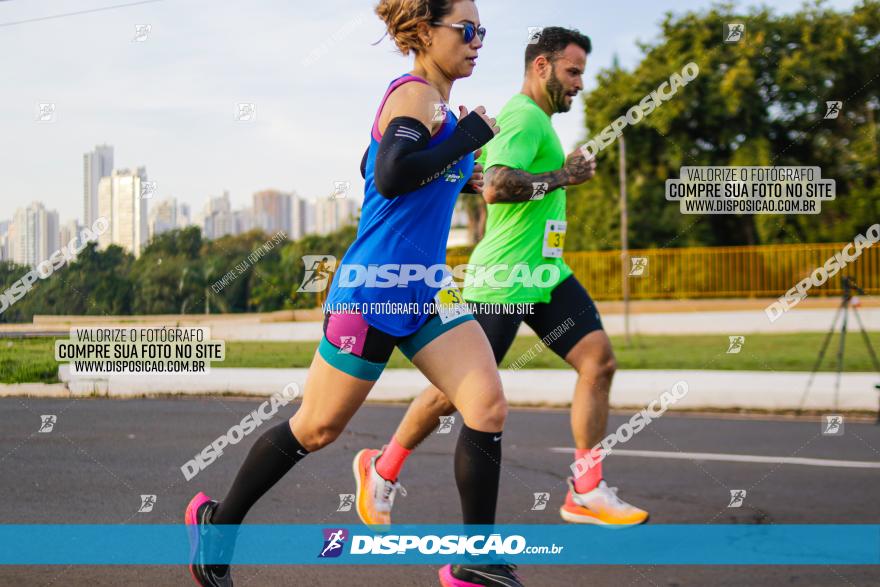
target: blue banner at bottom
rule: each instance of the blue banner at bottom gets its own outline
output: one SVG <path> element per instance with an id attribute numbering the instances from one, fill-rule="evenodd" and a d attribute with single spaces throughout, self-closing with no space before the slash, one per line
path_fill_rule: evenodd
<path id="1" fill-rule="evenodd" d="M 503 562 L 534 565 L 880 565 L 880 525 L 649 525 L 613 530 L 599 527 L 568 525 L 497 525 L 492 527 L 449 525 L 396 525 L 386 533 L 375 533 L 365 526 L 285 525 L 245 525 L 238 527 L 210 527 L 227 537 L 190 534 L 191 527 L 174 525 L 0 525 L 0 565 L 176 565 L 190 562 L 190 540 L 211 541 L 209 561 L 214 563 L 288 565 L 319 564 L 427 564 Z"/>

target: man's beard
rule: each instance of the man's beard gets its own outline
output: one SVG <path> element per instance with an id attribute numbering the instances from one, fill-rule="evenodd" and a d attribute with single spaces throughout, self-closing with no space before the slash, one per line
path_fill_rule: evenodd
<path id="1" fill-rule="evenodd" d="M 560 113 L 568 112 L 571 107 L 565 100 L 567 93 L 561 82 L 555 74 L 555 70 L 551 70 L 551 75 L 547 82 L 546 88 L 552 105 L 555 112 Z"/>

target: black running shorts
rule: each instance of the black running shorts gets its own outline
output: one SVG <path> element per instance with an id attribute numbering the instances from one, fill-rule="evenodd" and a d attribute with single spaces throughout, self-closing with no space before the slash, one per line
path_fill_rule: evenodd
<path id="1" fill-rule="evenodd" d="M 551 350 L 563 359 L 582 338 L 594 331 L 604 329 L 595 304 L 585 289 L 573 274 L 553 289 L 549 303 L 517 304 L 500 304 L 469 302 L 474 316 L 483 329 L 492 347 L 496 361 L 499 365 L 512 344 L 523 320 Z M 523 307 L 532 307 L 532 313 L 523 311 Z M 517 308 L 519 312 L 507 312 Z"/>

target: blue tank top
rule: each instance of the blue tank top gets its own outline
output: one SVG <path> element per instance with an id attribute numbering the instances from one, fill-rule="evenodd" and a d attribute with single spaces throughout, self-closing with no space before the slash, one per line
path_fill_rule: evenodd
<path id="1" fill-rule="evenodd" d="M 391 93 L 401 85 L 411 82 L 428 83 L 420 77 L 405 73 L 390 84 L 375 118 L 366 162 L 365 195 L 356 238 L 337 268 L 326 302 L 332 312 L 334 306 L 357 305 L 369 325 L 394 336 L 407 336 L 417 331 L 431 315 L 422 310 L 433 302 L 438 290 L 439 275 L 432 275 L 429 280 L 410 280 L 405 287 L 369 287 L 365 284 L 354 287 L 341 286 L 339 282 L 351 284 L 358 283 L 357 271 L 363 271 L 350 266 L 385 266 L 385 276 L 397 276 L 401 265 L 418 265 L 427 268 L 446 264 L 446 249 L 454 207 L 458 195 L 473 173 L 474 155 L 468 154 L 442 174 L 415 191 L 390 199 L 384 197 L 376 189 L 374 179 L 375 163 L 381 137 L 378 131 L 379 114 Z M 441 129 L 430 139 L 428 148 L 433 148 L 453 134 L 458 119 L 447 109 Z M 405 313 L 370 311 L 370 304 L 389 302 L 399 308 L 405 306 L 419 310 Z"/>

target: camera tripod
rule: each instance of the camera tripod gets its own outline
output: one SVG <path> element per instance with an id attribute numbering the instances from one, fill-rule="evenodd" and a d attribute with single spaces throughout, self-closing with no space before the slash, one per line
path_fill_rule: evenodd
<path id="1" fill-rule="evenodd" d="M 837 408 L 838 404 L 840 383 L 843 366 L 846 334 L 848 330 L 848 320 L 850 308 L 855 317 L 875 370 L 880 375 L 880 362 L 873 348 L 856 306 L 851 304 L 854 291 L 861 296 L 866 294 L 851 277 L 843 277 L 843 291 L 841 303 L 835 314 L 830 328 L 824 340 L 815 364 L 811 372 L 799 405 L 798 412 L 802 411 L 815 376 L 821 365 L 836 327 L 839 317 L 843 316 L 840 331 L 840 339 L 837 354 L 837 361 L 836 378 L 834 392 L 834 407 Z M 880 406 L 878 406 L 877 424 L 880 424 Z M 880 383 L 874 386 L 880 391 Z"/>

